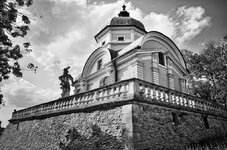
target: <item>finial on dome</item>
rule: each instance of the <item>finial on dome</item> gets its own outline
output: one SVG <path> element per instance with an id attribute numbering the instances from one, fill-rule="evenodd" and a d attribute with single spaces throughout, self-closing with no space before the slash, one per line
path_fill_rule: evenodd
<path id="1" fill-rule="evenodd" d="M 124 12 L 126 7 L 125 5 L 124 5 L 122 6 L 123 10 Z"/>
<path id="2" fill-rule="evenodd" d="M 129 12 L 128 12 L 125 10 L 126 6 L 124 4 L 122 7 L 123 10 L 119 12 L 121 13 L 118 14 L 119 17 L 129 17 Z"/>

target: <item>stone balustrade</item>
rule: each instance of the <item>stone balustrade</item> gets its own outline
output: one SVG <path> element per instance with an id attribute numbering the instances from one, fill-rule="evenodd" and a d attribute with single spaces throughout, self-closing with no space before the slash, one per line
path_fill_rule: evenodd
<path id="1" fill-rule="evenodd" d="M 61 114 L 65 112 L 73 112 L 87 109 L 108 104 L 123 104 L 122 102 L 132 101 L 133 102 L 142 102 L 173 108 L 184 110 L 200 112 L 209 115 L 221 116 L 227 118 L 227 111 L 226 107 L 206 101 L 190 95 L 176 91 L 163 87 L 138 79 L 133 78 L 115 83 L 107 86 L 74 95 L 68 97 L 45 103 L 24 109 L 18 111 L 14 111 L 10 120 L 11 122 L 16 121 L 30 119 L 36 117 L 52 115 Z"/>

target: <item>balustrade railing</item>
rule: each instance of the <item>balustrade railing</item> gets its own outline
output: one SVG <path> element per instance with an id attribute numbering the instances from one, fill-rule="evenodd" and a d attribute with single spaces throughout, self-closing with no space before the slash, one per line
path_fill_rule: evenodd
<path id="1" fill-rule="evenodd" d="M 133 79 L 124 80 L 111 85 L 96 89 L 86 92 L 74 95 L 68 97 L 45 103 L 24 109 L 17 111 L 13 112 L 11 120 L 23 119 L 35 116 L 39 116 L 53 113 L 57 113 L 70 110 L 82 109 L 84 108 L 102 104 L 107 103 L 127 100 L 142 101 L 149 103 L 166 106 L 167 107 L 176 107 L 189 110 L 201 111 L 205 113 L 218 115 L 220 116 L 227 117 L 227 110 L 224 106 L 212 103 L 187 94 L 176 91 L 163 87 L 141 80 L 133 78 Z"/>

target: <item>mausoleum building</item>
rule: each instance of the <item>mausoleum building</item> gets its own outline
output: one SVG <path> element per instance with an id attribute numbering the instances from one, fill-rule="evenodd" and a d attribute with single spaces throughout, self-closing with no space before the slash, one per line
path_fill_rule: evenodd
<path id="1" fill-rule="evenodd" d="M 173 41 L 162 33 L 155 31 L 146 31 L 144 25 L 139 21 L 130 17 L 130 15 L 123 5 L 123 10 L 117 16 L 112 19 L 108 25 L 95 35 L 98 47 L 89 57 L 86 62 L 80 75 L 74 80 L 68 71 L 69 67 L 64 69 L 64 73 L 59 78 L 62 91 L 61 98 L 23 109 L 14 111 L 8 125 L 0 137 L 0 150 L 16 150 L 20 149 L 27 150 L 35 149 L 40 150 L 69 150 L 73 149 L 88 150 L 189 150 L 194 150 L 205 149 L 209 150 L 220 149 L 226 149 L 227 133 L 227 110 L 226 106 L 204 100 L 200 98 L 187 94 L 186 85 L 186 79 L 188 72 L 184 59 L 179 49 Z M 69 96 L 71 80 L 74 90 L 74 94 Z"/>
<path id="2" fill-rule="evenodd" d="M 94 89 L 120 81 L 132 78 L 136 78 L 162 86 L 175 90 L 183 92 L 186 92 L 186 82 L 185 78 L 188 73 L 184 59 L 179 49 L 173 41 L 165 35 L 156 31 L 146 31 L 144 25 L 139 21 L 130 17 L 130 13 L 125 10 L 125 6 L 123 6 L 123 10 L 119 13 L 117 17 L 112 18 L 109 25 L 105 26 L 102 30 L 95 35 L 95 39 L 99 47 L 90 55 L 85 64 L 82 73 L 76 80 L 73 85 L 75 88 L 75 94 L 88 91 Z"/>

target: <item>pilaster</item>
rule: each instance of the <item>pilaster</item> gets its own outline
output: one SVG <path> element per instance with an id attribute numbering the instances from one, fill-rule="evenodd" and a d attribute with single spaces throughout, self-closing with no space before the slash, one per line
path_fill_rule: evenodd
<path id="1" fill-rule="evenodd" d="M 175 88 L 174 79 L 173 69 L 172 66 L 173 68 L 172 63 L 172 59 L 171 61 L 168 57 L 167 62 L 167 70 L 168 74 L 167 72 L 168 80 L 168 86 L 169 88 L 174 90 L 175 89 L 174 86 Z"/>
<path id="2" fill-rule="evenodd" d="M 185 78 L 181 78 L 179 79 L 181 92 L 186 93 L 186 79 Z"/>
<path id="3" fill-rule="evenodd" d="M 88 90 L 87 87 L 88 84 L 86 79 L 82 79 L 84 80 L 81 80 L 80 84 L 81 88 L 81 92 L 86 92 Z"/>
<path id="4" fill-rule="evenodd" d="M 151 67 L 152 65 L 151 69 L 152 73 L 152 77 L 153 83 L 159 85 L 159 76 L 158 61 L 158 53 L 153 53 L 152 55 L 152 59 L 150 60 L 152 60 L 151 64 L 152 62 Z"/>
<path id="5" fill-rule="evenodd" d="M 134 78 L 143 79 L 143 75 L 144 77 L 143 72 L 143 68 L 144 66 L 142 61 L 138 60 L 134 61 L 136 62 L 131 63 L 132 69 L 132 73 Z"/>
<path id="6" fill-rule="evenodd" d="M 167 74 L 168 78 L 168 84 L 169 88 L 174 90 L 175 89 L 174 86 L 175 88 L 174 79 L 174 75 L 169 73 Z"/>
<path id="7" fill-rule="evenodd" d="M 114 66 L 112 65 L 111 64 L 108 68 L 108 75 L 109 77 L 108 84 L 112 84 L 115 83 L 115 75 L 116 77 Z"/>

